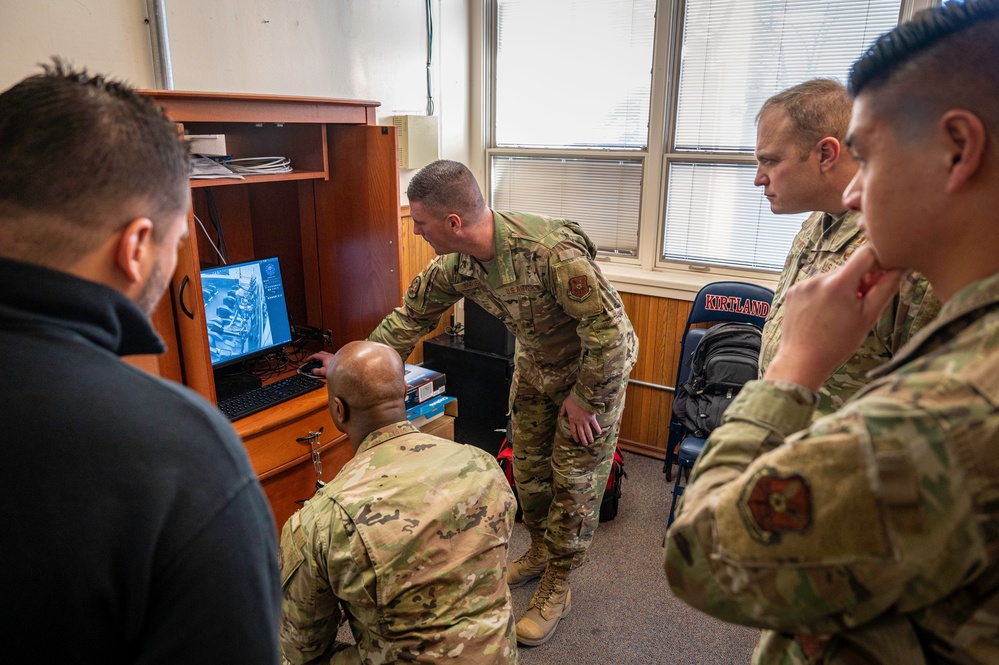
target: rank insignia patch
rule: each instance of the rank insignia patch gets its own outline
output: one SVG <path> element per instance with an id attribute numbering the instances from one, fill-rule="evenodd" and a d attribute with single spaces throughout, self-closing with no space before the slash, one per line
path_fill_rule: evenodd
<path id="1" fill-rule="evenodd" d="M 421 275 L 418 274 L 413 280 L 407 291 L 407 296 L 411 299 L 416 299 L 418 295 L 421 284 Z"/>
<path id="2" fill-rule="evenodd" d="M 767 545 L 780 542 L 781 532 L 805 532 L 812 524 L 812 505 L 810 489 L 804 477 L 799 474 L 784 475 L 777 473 L 776 469 L 766 467 L 758 470 L 743 489 L 739 502 L 740 515 L 750 534 L 756 540 Z"/>
<path id="3" fill-rule="evenodd" d="M 569 288 L 569 297 L 577 301 L 581 301 L 587 298 L 591 294 L 592 289 L 588 282 L 587 274 L 568 279 Z"/>

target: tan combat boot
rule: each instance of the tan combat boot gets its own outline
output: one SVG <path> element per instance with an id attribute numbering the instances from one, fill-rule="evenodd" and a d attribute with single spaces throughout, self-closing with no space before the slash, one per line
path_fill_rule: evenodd
<path id="1" fill-rule="evenodd" d="M 542 536 L 531 533 L 531 544 L 528 550 L 522 555 L 507 565 L 507 583 L 510 588 L 516 588 L 524 585 L 529 581 L 542 575 L 545 571 L 548 559 L 548 552 Z"/>
<path id="2" fill-rule="evenodd" d="M 568 582 L 568 570 L 560 566 L 548 565 L 527 610 L 516 625 L 517 640 L 520 644 L 528 646 L 538 646 L 548 641 L 553 635 L 561 619 L 568 615 L 571 608 L 571 593 Z"/>

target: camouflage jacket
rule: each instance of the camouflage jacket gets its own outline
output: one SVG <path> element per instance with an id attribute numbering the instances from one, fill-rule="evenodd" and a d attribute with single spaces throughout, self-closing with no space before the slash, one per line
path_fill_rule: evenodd
<path id="1" fill-rule="evenodd" d="M 928 652 L 926 662 L 994 663 L 999 649 L 999 531 L 999 464 L 999 274 L 966 287 L 944 306 L 938 318 L 921 331 L 844 408 L 809 425 L 815 396 L 793 383 L 757 381 L 749 383 L 726 412 L 724 425 L 714 431 L 694 468 L 669 537 L 665 566 L 672 589 L 685 601 L 726 621 L 796 633 L 834 634 L 827 649 L 870 627 L 905 621 Z M 917 645 L 911 656 L 893 662 L 923 663 Z"/>
<path id="2" fill-rule="evenodd" d="M 401 422 L 369 433 L 339 474 L 285 524 L 281 541 L 284 598 L 280 637 L 283 655 L 292 663 L 321 662 L 406 663 L 517 663 L 517 654 L 511 600 L 505 576 L 508 542 L 515 515 L 515 497 L 493 457 L 480 449 L 424 434 L 408 423 Z M 346 613 L 357 647 L 334 643 L 342 611 Z"/>
<path id="3" fill-rule="evenodd" d="M 826 415 L 841 407 L 853 394 L 868 382 L 867 373 L 891 359 L 911 336 L 935 317 L 941 307 L 927 280 L 918 273 L 908 273 L 901 286 L 899 293 L 887 307 L 883 315 L 854 356 L 837 369 L 820 389 L 816 415 Z M 789 289 L 797 283 L 815 275 L 828 272 L 843 264 L 859 247 L 866 243 L 866 237 L 858 226 L 861 214 L 850 211 L 824 229 L 822 220 L 825 213 L 815 212 L 805 222 L 794 240 L 781 275 L 763 332 L 759 369 L 762 378 L 777 350 L 784 311 L 783 304 Z"/>
<path id="4" fill-rule="evenodd" d="M 444 311 L 465 296 L 499 318 L 517 338 L 516 380 L 525 380 L 560 404 L 570 392 L 576 403 L 592 413 L 601 413 L 615 403 L 637 358 L 638 342 L 619 296 L 595 263 L 596 248 L 575 222 L 526 214 L 494 212 L 495 259 L 484 264 L 469 255 L 455 253 L 435 258 L 413 281 L 404 298 L 404 304 L 390 313 L 367 339 L 388 344 L 406 358 L 421 337 L 436 327 Z"/>

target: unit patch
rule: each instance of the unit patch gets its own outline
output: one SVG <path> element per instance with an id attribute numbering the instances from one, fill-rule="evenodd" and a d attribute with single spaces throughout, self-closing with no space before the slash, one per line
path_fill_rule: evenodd
<path id="1" fill-rule="evenodd" d="M 579 301 L 585 300 L 591 293 L 592 289 L 589 284 L 587 275 L 579 275 L 568 280 L 569 288 L 568 296 L 573 299 Z"/>
<path id="2" fill-rule="evenodd" d="M 809 528 L 812 522 L 812 508 L 811 491 L 804 477 L 799 474 L 780 475 L 774 468 L 764 467 L 755 473 L 743 489 L 739 502 L 739 513 L 751 536 L 756 540 L 764 544 L 773 544 L 780 541 L 781 532 L 803 532 Z"/>
<path id="3" fill-rule="evenodd" d="M 407 291 L 407 296 L 411 299 L 416 299 L 419 293 L 420 288 L 421 284 L 421 275 L 417 274 L 413 280 Z"/>
<path id="4" fill-rule="evenodd" d="M 595 273 L 593 265 L 587 257 L 578 257 L 555 265 L 557 290 L 556 297 L 564 312 L 573 319 L 579 320 L 596 315 L 603 310 L 603 299 L 600 292 L 601 286 Z"/>

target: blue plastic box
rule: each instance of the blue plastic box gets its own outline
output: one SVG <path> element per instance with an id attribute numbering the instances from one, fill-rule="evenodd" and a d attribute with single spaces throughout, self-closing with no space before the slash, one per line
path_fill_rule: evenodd
<path id="1" fill-rule="evenodd" d="M 427 420 L 445 412 L 447 404 L 454 402 L 456 398 L 445 395 L 441 395 L 419 404 L 412 408 L 406 410 L 407 420 L 413 421 L 420 418 Z"/>

